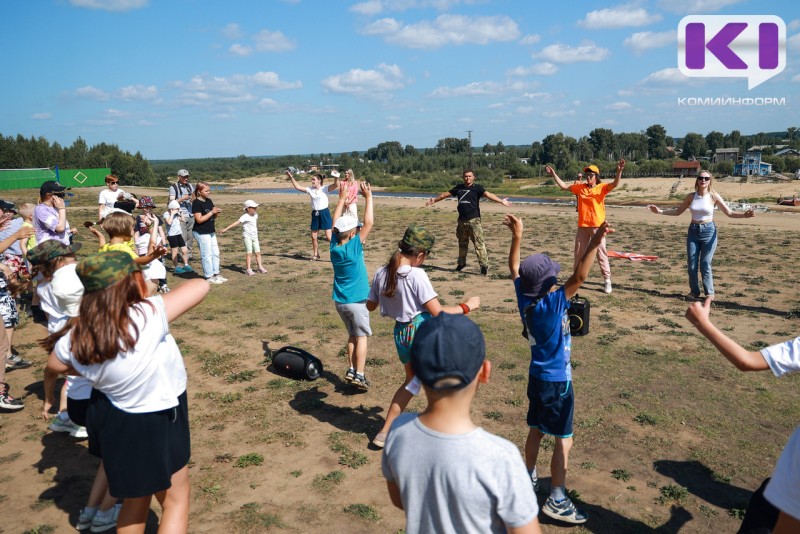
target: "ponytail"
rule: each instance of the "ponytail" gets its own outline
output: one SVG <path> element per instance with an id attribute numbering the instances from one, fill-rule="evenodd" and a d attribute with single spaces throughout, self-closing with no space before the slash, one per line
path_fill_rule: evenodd
<path id="1" fill-rule="evenodd" d="M 398 268 L 399 270 L 401 256 L 414 257 L 427 251 L 424 249 L 410 245 L 401 240 L 398 244 L 398 248 L 393 254 L 386 265 L 386 275 L 382 294 L 389 298 L 395 296 L 397 288 Z"/>

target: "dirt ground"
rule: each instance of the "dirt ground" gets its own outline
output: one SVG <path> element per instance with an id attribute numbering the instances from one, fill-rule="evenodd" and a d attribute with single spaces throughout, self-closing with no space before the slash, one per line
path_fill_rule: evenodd
<path id="1" fill-rule="evenodd" d="M 400 532 L 404 515 L 390 504 L 380 469 L 380 452 L 368 444 L 382 423 L 388 401 L 404 376 L 391 340 L 391 321 L 373 314 L 367 373 L 373 385 L 367 393 L 353 391 L 343 381 L 345 332 L 330 300 L 331 269 L 323 242 L 322 261 L 309 262 L 308 201 L 303 194 L 215 193 L 211 198 L 224 209 L 217 224 L 225 226 L 240 216 L 243 199 L 261 202 L 259 228 L 267 275 L 245 276 L 238 230 L 221 237 L 223 273 L 231 282 L 214 288 L 205 302 L 172 324 L 172 331 L 182 349 L 188 372 L 193 455 L 190 473 L 193 487 L 190 531 Z M 565 527 L 543 518 L 544 532 L 735 532 L 750 493 L 770 471 L 800 416 L 796 376 L 777 380 L 770 374 L 744 375 L 725 362 L 686 322 L 685 228 L 689 217 L 659 217 L 638 204 L 666 199 L 675 179 L 632 180 L 609 197 L 608 218 L 618 231 L 609 241 L 609 250 L 658 255 L 652 264 L 612 259 L 614 293 L 604 296 L 596 266 L 581 293 L 592 302 L 590 335 L 574 339 L 573 362 L 576 393 L 575 438 L 567 484 L 591 518 L 583 527 Z M 507 210 L 521 215 L 526 227 L 523 254 L 547 251 L 569 271 L 576 216 L 573 206 L 481 205 L 491 263 L 489 277 L 480 277 L 472 250 L 464 273 L 455 272 L 455 205 L 446 201 L 425 209 L 422 199 L 392 199 L 376 198 L 376 226 L 365 249 L 369 275 L 385 262 L 406 225 L 413 220 L 430 228 L 438 241 L 425 267 L 444 304 L 454 304 L 473 294 L 481 296 L 482 308 L 470 315 L 483 328 L 494 370 L 491 382 L 480 390 L 472 410 L 477 423 L 522 447 L 527 431 L 525 424 L 528 348 L 519 334 L 520 326 L 505 261 L 510 239 L 500 220 Z M 42 369 L 46 358 L 35 342 L 46 334 L 44 327 L 24 318 L 13 344 L 35 366 L 6 375 L 14 394 L 27 396 L 23 412 L 1 414 L 0 465 L 0 532 L 69 532 L 87 495 L 97 462 L 86 453 L 86 443 L 50 431 L 40 418 Z M 718 295 L 713 314 L 721 328 L 753 349 L 797 336 L 800 290 L 794 282 L 800 207 L 742 220 L 717 215 L 721 242 L 713 263 Z M 262 339 L 273 348 L 297 344 L 323 359 L 323 377 L 313 382 L 294 381 L 278 374 L 262 356 Z M 729 184 L 717 182 L 716 189 L 727 199 L 792 195 L 798 184 Z M 73 227 L 96 214 L 96 189 L 79 190 L 67 213 Z M 253 178 L 236 189 L 287 187 L 285 182 Z M 552 442 L 548 442 L 538 465 L 547 488 Z M 165 206 L 166 191 L 151 191 L 160 207 Z M 154 501 L 149 530 L 154 531 L 159 509 Z M 425 399 L 415 399 L 410 409 L 423 410 Z M 692 182 L 684 181 L 677 193 L 687 193 Z M 91 251 L 90 236 L 78 234 Z M 180 284 L 180 277 L 170 274 L 170 284 Z M 26 201 L 22 192 L 8 200 Z"/>

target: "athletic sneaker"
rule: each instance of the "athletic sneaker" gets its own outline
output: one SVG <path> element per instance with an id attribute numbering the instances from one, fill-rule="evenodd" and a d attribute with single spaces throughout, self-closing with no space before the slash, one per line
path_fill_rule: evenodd
<path id="1" fill-rule="evenodd" d="M 218 276 L 213 276 L 211 277 L 206 279 L 209 283 L 214 284 L 222 284 L 225 283 L 221 280 L 220 280 Z"/>
<path id="2" fill-rule="evenodd" d="M 184 267 L 180 266 L 176 267 L 173 269 L 174 274 L 181 274 L 187 272 Z"/>
<path id="3" fill-rule="evenodd" d="M 246 269 L 245 273 L 249 276 L 254 276 L 255 274 L 255 272 L 251 269 Z"/>
<path id="4" fill-rule="evenodd" d="M 76 524 L 75 528 L 80 531 L 87 530 L 91 527 L 93 519 L 97 513 L 98 509 L 96 508 L 81 509 L 78 520 Z"/>
<path id="5" fill-rule="evenodd" d="M 356 374 L 351 383 L 351 384 L 359 389 L 364 390 L 364 391 L 368 390 L 371 384 L 364 375 Z"/>
<path id="6" fill-rule="evenodd" d="M 259 272 L 263 274 L 268 272 L 268 270 L 267 269 L 263 267 L 260 267 L 258 268 Z"/>
<path id="7" fill-rule="evenodd" d="M 216 277 L 219 280 L 223 283 L 228 281 L 228 279 L 223 277 L 219 274 L 217 274 Z"/>
<path id="8" fill-rule="evenodd" d="M 539 487 L 538 473 L 533 471 L 530 475 L 531 480 L 534 492 L 536 493 L 538 491 Z"/>
<path id="9" fill-rule="evenodd" d="M 24 408 L 24 403 L 22 400 L 13 398 L 9 393 L 10 389 L 10 385 L 4 382 L 0 382 L 0 408 L 8 410 L 12 410 L 16 411 Z"/>
<path id="10" fill-rule="evenodd" d="M 580 524 L 585 523 L 588 519 L 588 515 L 577 509 L 569 498 L 559 501 L 555 501 L 549 496 L 547 500 L 542 508 L 542 512 L 554 519 L 574 524 Z"/>
<path id="11" fill-rule="evenodd" d="M 379 448 L 383 448 L 385 444 L 385 442 L 388 436 L 388 432 L 379 432 L 375 437 L 372 442 L 375 446 Z"/>
<path id="12" fill-rule="evenodd" d="M 604 286 L 603 291 L 604 293 L 608 294 L 612 293 L 612 285 L 611 280 L 610 278 L 606 278 L 604 282 Z"/>
<path id="13" fill-rule="evenodd" d="M 33 364 L 31 362 L 23 359 L 18 355 L 12 354 L 6 358 L 6 364 L 5 362 L 6 370 L 9 371 L 27 368 Z"/>
<path id="14" fill-rule="evenodd" d="M 88 433 L 85 427 L 78 425 L 69 419 L 64 420 L 57 416 L 54 421 L 49 425 L 49 429 L 55 432 L 64 432 L 68 433 L 73 437 L 80 439 L 84 439 L 88 438 Z"/>
<path id="15" fill-rule="evenodd" d="M 115 528 L 121 507 L 121 504 L 116 504 L 106 511 L 98 510 L 92 521 L 90 531 L 94 533 L 104 532 L 113 528 Z"/>
<path id="16" fill-rule="evenodd" d="M 169 285 L 163 284 L 165 285 L 159 285 L 157 289 L 157 292 L 160 293 L 168 293 L 170 290 L 168 286 Z"/>
<path id="17" fill-rule="evenodd" d="M 348 368 L 348 369 L 345 375 L 345 380 L 347 383 L 351 383 L 355 377 L 355 370 L 352 368 Z"/>
<path id="18" fill-rule="evenodd" d="M 190 265 L 186 264 L 183 269 L 183 272 L 186 273 L 193 272 L 194 270 Z"/>

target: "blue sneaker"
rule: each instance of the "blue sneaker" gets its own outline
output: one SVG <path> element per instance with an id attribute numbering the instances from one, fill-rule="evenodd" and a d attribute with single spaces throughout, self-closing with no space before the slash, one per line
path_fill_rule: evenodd
<path id="1" fill-rule="evenodd" d="M 187 272 L 185 268 L 179 266 L 174 269 L 174 274 L 181 274 Z"/>
<path id="2" fill-rule="evenodd" d="M 193 272 L 194 270 L 189 264 L 185 265 L 183 272 L 186 273 Z"/>
<path id="3" fill-rule="evenodd" d="M 552 497 L 548 497 L 546 502 L 541 511 L 553 519 L 573 524 L 580 524 L 585 523 L 588 519 L 588 515 L 577 509 L 568 497 L 560 501 L 555 501 Z"/>

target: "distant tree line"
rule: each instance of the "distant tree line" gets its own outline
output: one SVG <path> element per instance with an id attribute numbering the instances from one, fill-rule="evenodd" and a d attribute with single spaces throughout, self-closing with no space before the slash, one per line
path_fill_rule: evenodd
<path id="1" fill-rule="evenodd" d="M 378 186 L 437 190 L 447 188 L 458 181 L 462 170 L 472 166 L 482 183 L 491 186 L 499 185 L 505 177 L 518 178 L 544 177 L 543 165 L 553 165 L 565 179 L 573 176 L 589 163 L 598 164 L 603 175 L 612 175 L 619 157 L 628 160 L 625 171 L 626 176 L 669 174 L 676 159 L 702 160 L 702 166 L 720 176 L 733 173 L 733 162 L 712 163 L 707 160 L 717 148 L 738 148 L 740 157 L 752 145 L 785 145 L 800 150 L 800 132 L 796 126 L 781 132 L 742 135 L 737 129 L 727 134 L 713 131 L 705 135 L 690 132 L 682 138 L 672 138 L 661 124 L 655 124 L 640 132 L 615 132 L 606 128 L 596 128 L 578 139 L 558 132 L 526 145 L 485 144 L 480 148 L 471 147 L 468 138 L 441 138 L 433 148 L 420 149 L 394 141 L 383 142 L 362 152 L 272 156 L 240 156 L 236 157 L 146 161 L 140 153 L 123 152 L 117 146 L 103 143 L 90 147 L 79 137 L 70 147 L 62 147 L 56 142 L 50 143 L 44 138 L 0 137 L 0 168 L 52 167 L 56 164 L 64 168 L 109 167 L 128 185 L 162 186 L 174 180 L 178 169 L 187 168 L 193 180 L 226 181 L 265 174 L 274 176 L 289 167 L 308 169 L 312 166 L 343 169 L 352 168 L 358 179 L 366 179 Z M 798 158 L 774 156 L 772 148 L 765 148 L 762 159 L 773 164 L 774 172 L 794 172 L 800 165 Z"/>
<path id="2" fill-rule="evenodd" d="M 157 185 L 157 181 L 149 162 L 138 151 L 134 154 L 120 150 L 117 145 L 102 143 L 90 147 L 80 136 L 68 147 L 63 147 L 57 142 L 50 143 L 45 137 L 33 138 L 26 138 L 21 135 L 14 137 L 0 135 L 0 169 L 51 168 L 57 165 L 65 169 L 100 168 L 107 167 L 126 184 L 145 186 Z"/>

